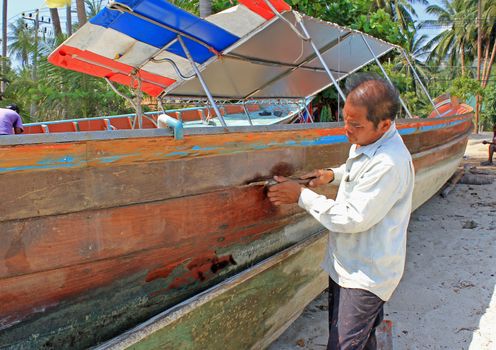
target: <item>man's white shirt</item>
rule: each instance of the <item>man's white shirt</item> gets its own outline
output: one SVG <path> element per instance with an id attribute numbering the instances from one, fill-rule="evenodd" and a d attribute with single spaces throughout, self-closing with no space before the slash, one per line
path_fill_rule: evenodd
<path id="1" fill-rule="evenodd" d="M 336 182 L 340 183 L 336 200 L 329 199 L 308 189 L 303 189 L 298 202 L 299 206 L 306 210 L 330 231 L 328 249 L 322 267 L 336 283 L 345 288 L 356 288 L 368 290 L 387 302 L 403 275 L 405 261 L 407 230 L 411 210 L 414 181 L 414 171 L 411 156 L 393 123 L 388 131 L 378 140 L 372 144 L 357 148 L 355 144 L 350 149 L 348 161 L 338 168 L 333 169 Z"/>

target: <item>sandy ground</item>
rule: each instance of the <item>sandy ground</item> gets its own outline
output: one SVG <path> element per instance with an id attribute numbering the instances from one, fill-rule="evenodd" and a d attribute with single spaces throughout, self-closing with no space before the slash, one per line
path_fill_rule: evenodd
<path id="1" fill-rule="evenodd" d="M 397 290 L 385 308 L 385 318 L 393 321 L 393 349 L 445 349 L 496 350 L 496 181 L 488 185 L 476 185 L 458 184 L 446 198 L 437 195 L 413 213 L 408 230 L 407 262 L 404 276 Z M 309 349 L 324 350 L 327 340 L 327 295 L 325 291 L 308 306 L 302 314 L 280 338 L 270 346 L 269 350 Z M 490 140 L 490 134 L 471 136 L 464 159 L 464 164 L 476 165 L 479 170 L 488 171 L 496 177 L 496 167 L 479 167 L 480 162 L 487 159 L 487 146 L 481 144 L 482 139 Z"/>

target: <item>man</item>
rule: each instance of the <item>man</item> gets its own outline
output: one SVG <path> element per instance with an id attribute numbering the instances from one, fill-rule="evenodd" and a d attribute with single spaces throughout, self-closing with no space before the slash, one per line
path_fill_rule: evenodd
<path id="1" fill-rule="evenodd" d="M 493 135 L 492 142 L 487 141 L 485 140 L 481 143 L 486 144 L 490 145 L 489 146 L 488 151 L 488 161 L 481 162 L 481 165 L 484 166 L 489 166 L 493 165 L 493 155 L 495 151 L 496 145 L 496 124 L 494 124 L 493 127 Z"/>
<path id="2" fill-rule="evenodd" d="M 388 83 L 376 77 L 363 77 L 350 86 L 343 112 L 346 134 L 352 145 L 347 162 L 336 169 L 319 169 L 301 178 L 315 178 L 309 183 L 309 187 L 316 187 L 333 181 L 340 184 L 336 200 L 329 199 L 282 177 L 274 177 L 279 183 L 269 188 L 268 197 L 276 205 L 298 203 L 329 230 L 329 243 L 326 256 L 322 266 L 329 275 L 329 333 L 328 350 L 345 349 L 376 349 L 375 328 L 382 320 L 384 302 L 388 300 L 399 283 L 404 269 L 406 250 L 406 233 L 410 215 L 414 180 L 414 171 L 411 157 L 395 127 L 394 120 L 399 108 L 398 92 Z"/>
<path id="3" fill-rule="evenodd" d="M 12 104 L 4 108 L 0 108 L 0 135 L 22 134 L 24 130 L 21 118 L 19 114 L 19 109 L 16 104 Z"/>

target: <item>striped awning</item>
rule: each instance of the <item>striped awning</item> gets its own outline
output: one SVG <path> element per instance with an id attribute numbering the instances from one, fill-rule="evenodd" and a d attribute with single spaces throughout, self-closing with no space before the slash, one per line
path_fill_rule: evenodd
<path id="1" fill-rule="evenodd" d="M 113 1 L 60 46 L 49 57 L 50 62 L 61 67 L 103 78 L 136 88 L 140 86 L 143 91 L 153 96 L 164 94 L 181 97 L 204 98 L 205 93 L 178 38 L 180 36 L 192 59 L 201 71 L 207 85 L 214 98 L 231 99 L 276 98 L 301 98 L 315 94 L 332 84 L 310 45 L 293 31 L 287 22 L 292 22 L 298 28 L 297 16 L 283 0 L 270 0 L 271 4 L 281 15 L 276 15 L 264 0 L 240 0 L 240 4 L 205 19 L 199 18 L 163 0 L 120 0 Z M 392 49 L 394 45 L 349 29 L 303 15 L 303 22 L 332 72 L 339 80 Z M 373 54 L 369 51 L 365 41 L 371 47 Z"/>

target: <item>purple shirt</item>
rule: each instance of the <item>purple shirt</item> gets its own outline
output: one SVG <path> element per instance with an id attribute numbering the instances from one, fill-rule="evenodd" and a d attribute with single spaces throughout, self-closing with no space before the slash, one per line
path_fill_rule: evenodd
<path id="1" fill-rule="evenodd" d="M 10 109 L 0 108 L 0 135 L 9 135 L 14 134 L 13 128 L 15 127 L 23 129 L 22 120 L 18 113 Z"/>

